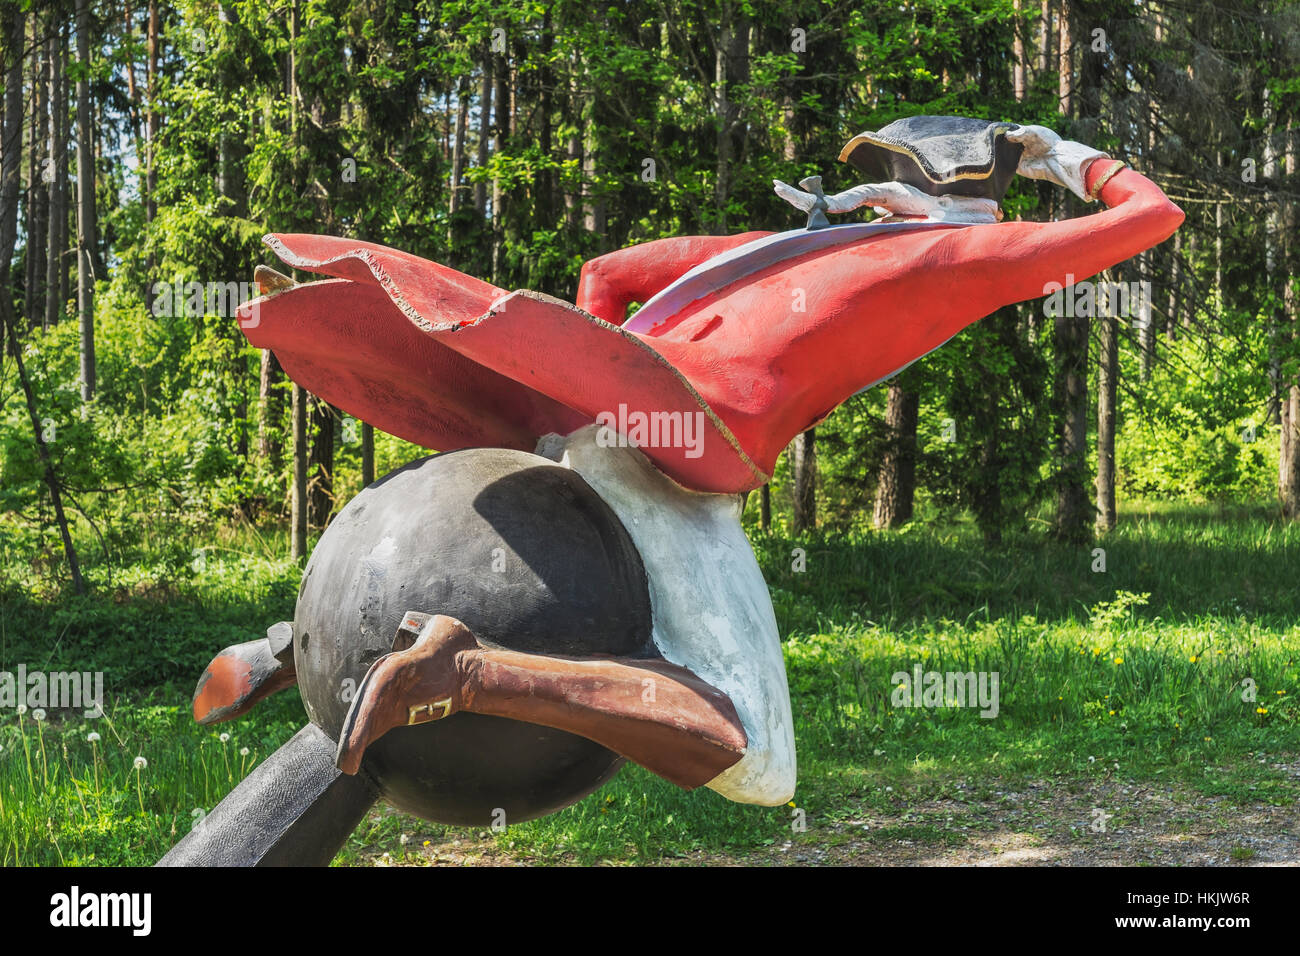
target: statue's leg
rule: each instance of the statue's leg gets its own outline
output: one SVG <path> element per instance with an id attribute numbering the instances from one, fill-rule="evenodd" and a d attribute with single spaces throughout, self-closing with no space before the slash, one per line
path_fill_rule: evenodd
<path id="1" fill-rule="evenodd" d="M 706 784 L 743 757 L 746 734 L 728 697 L 681 666 L 659 659 L 600 658 L 564 658 L 483 647 L 461 621 L 437 614 L 428 620 L 411 648 L 389 654 L 374 663 L 359 686 L 340 735 L 337 765 L 346 773 L 358 772 L 367 745 L 390 731 L 439 719 L 461 710 L 545 725 L 587 737 L 686 789 Z"/>
<path id="2" fill-rule="evenodd" d="M 293 632 L 291 623 L 281 622 L 268 629 L 267 637 L 226 648 L 210 662 L 198 682 L 192 702 L 192 713 L 198 723 L 206 725 L 227 721 L 242 715 L 267 696 L 294 685 L 297 680 L 292 644 Z"/>
<path id="3" fill-rule="evenodd" d="M 335 768 L 335 742 L 315 725 L 310 723 L 254 770 L 159 861 L 158 866 L 325 866 L 329 863 L 378 797 L 377 790 L 366 775 L 347 776 Z"/>
<path id="4" fill-rule="evenodd" d="M 728 696 L 744 727 L 747 743 L 743 758 L 705 785 L 733 801 L 774 807 L 793 799 L 796 781 L 796 759 L 791 708 L 780 639 L 768 589 L 740 522 L 740 496 L 691 492 L 674 483 L 635 449 L 607 447 L 597 440 L 598 426 L 589 426 L 561 439 L 545 440 L 537 452 L 577 471 L 611 507 L 631 536 L 646 570 L 652 608 L 654 643 L 662 656 Z"/>

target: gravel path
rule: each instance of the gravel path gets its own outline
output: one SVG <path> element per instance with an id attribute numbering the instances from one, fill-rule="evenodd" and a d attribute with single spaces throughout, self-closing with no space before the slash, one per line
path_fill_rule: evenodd
<path id="1" fill-rule="evenodd" d="M 666 859 L 650 865 L 747 865 L 772 866 L 847 865 L 890 866 L 1300 866 L 1300 805 L 1241 804 L 1223 797 L 1210 797 L 1165 786 L 1076 779 L 1031 782 L 1022 790 L 981 790 L 982 797 L 947 797 L 900 808 L 897 812 L 866 811 L 823 826 L 810 816 L 806 833 L 746 854 L 698 853 L 682 859 Z M 485 832 L 422 846 L 423 839 L 411 839 L 407 860 L 400 862 L 378 852 L 369 859 L 375 865 L 527 865 L 534 861 L 500 850 Z M 1300 784 L 1300 765 L 1278 765 Z"/>

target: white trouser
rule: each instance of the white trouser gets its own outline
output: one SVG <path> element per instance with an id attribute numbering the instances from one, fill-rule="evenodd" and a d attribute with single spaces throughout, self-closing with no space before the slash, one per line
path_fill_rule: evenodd
<path id="1" fill-rule="evenodd" d="M 578 472 L 614 511 L 638 549 L 647 575 L 653 622 L 653 640 L 664 659 L 684 667 L 730 697 L 749 739 L 743 759 L 707 783 L 708 787 L 737 802 L 776 806 L 793 799 L 796 779 L 795 749 L 788 687 L 776 623 L 767 587 L 740 522 L 741 500 L 737 495 L 698 493 L 684 489 L 654 467 L 642 453 L 631 447 L 602 447 L 595 439 L 602 426 L 589 425 L 565 437 L 551 435 L 543 438 L 536 452 Z"/>

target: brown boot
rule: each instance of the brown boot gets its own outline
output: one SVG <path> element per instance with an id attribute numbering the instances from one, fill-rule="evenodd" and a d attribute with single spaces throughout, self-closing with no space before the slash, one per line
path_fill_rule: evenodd
<path id="1" fill-rule="evenodd" d="M 356 774 L 368 745 L 394 728 L 423 723 L 449 716 L 462 708 L 466 656 L 481 648 L 472 632 L 459 620 L 443 615 L 433 615 L 424 625 L 414 643 L 409 649 L 388 654 L 373 663 L 360 684 L 341 731 L 336 756 L 336 766 L 346 774 Z"/>

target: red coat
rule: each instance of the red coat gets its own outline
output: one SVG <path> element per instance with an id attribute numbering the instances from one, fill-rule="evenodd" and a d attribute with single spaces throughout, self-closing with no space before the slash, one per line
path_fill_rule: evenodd
<path id="1" fill-rule="evenodd" d="M 271 235 L 265 240 L 288 265 L 335 277 L 257 299 L 240 309 L 240 323 L 252 345 L 273 350 L 288 375 L 302 387 L 384 431 L 437 450 L 487 446 L 532 450 L 541 434 L 572 432 L 604 411 L 704 413 L 702 454 L 683 447 L 642 447 L 653 463 L 686 488 L 709 492 L 742 492 L 765 483 L 787 442 L 863 387 L 890 375 L 996 308 L 1045 295 L 1047 284 L 1082 280 L 1158 244 L 1175 232 L 1184 215 L 1153 183 L 1127 168 L 1109 180 L 1100 195 L 1108 210 L 1057 223 L 1006 222 L 879 235 L 781 261 L 749 273 L 689 303 L 648 332 L 620 328 L 629 302 L 645 301 L 693 267 L 768 233 L 659 239 L 596 258 L 583 267 L 576 306 L 529 290 L 511 293 L 447 267 L 372 243 L 316 235 Z M 1099 159 L 1087 169 L 1089 186 L 1113 164 Z"/>

